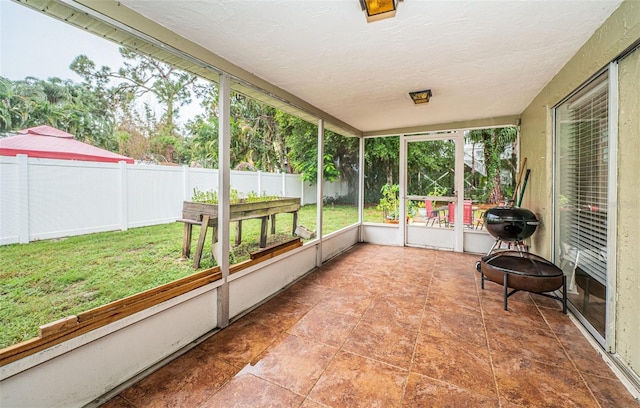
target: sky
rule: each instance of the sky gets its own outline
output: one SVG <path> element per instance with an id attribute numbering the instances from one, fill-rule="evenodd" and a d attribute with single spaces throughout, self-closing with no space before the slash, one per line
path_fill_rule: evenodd
<path id="1" fill-rule="evenodd" d="M 118 46 L 108 41 L 21 5 L 8 0 L 0 0 L 0 75 L 13 80 L 23 79 L 29 75 L 40 79 L 55 77 L 81 82 L 81 78 L 68 68 L 76 55 L 85 54 L 99 66 L 105 65 L 115 68 L 119 66 L 122 60 L 118 51 Z"/>
<path id="2" fill-rule="evenodd" d="M 0 75 L 11 80 L 22 80 L 29 76 L 44 80 L 54 77 L 71 80 L 78 83 L 82 82 L 82 78 L 68 68 L 77 55 L 85 54 L 99 67 L 107 66 L 115 70 L 121 66 L 123 60 L 118 51 L 118 45 L 95 35 L 9 0 L 0 0 Z M 190 105 L 180 108 L 180 122 L 184 122 L 202 110 L 194 97 L 194 102 Z M 153 97 L 145 99 L 153 109 L 159 110 Z"/>

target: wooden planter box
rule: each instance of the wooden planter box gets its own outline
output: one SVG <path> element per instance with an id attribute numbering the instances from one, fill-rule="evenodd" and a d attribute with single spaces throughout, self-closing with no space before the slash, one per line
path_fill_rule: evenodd
<path id="1" fill-rule="evenodd" d="M 242 202 L 230 204 L 230 222 L 237 222 L 236 235 L 235 241 L 237 246 L 241 243 L 242 220 L 257 218 L 262 218 L 260 241 L 260 248 L 266 247 L 267 237 L 267 228 L 269 217 L 271 221 L 271 233 L 275 235 L 275 215 L 279 213 L 291 213 L 293 217 L 293 224 L 292 235 L 297 229 L 297 213 L 300 207 L 300 198 L 281 197 L 274 200 L 257 202 Z M 213 227 L 212 248 L 212 253 L 216 254 L 214 248 L 217 237 L 216 231 L 218 223 L 218 205 L 194 202 L 184 201 L 183 206 L 182 219 L 177 221 L 185 223 L 182 254 L 183 258 L 188 258 L 190 254 L 192 228 L 194 224 L 201 226 L 194 262 L 194 268 L 199 267 L 200 259 L 203 251 L 204 241 L 206 237 L 206 231 L 208 227 Z"/>
<path id="2" fill-rule="evenodd" d="M 230 221 L 238 221 L 246 219 L 265 217 L 280 213 L 289 213 L 298 211 L 300 207 L 300 198 L 282 197 L 272 201 L 250 202 L 243 202 L 235 203 L 230 205 Z M 214 220 L 217 221 L 218 213 L 218 205 L 185 201 L 183 203 L 183 211 L 182 215 L 183 219 L 201 222 L 204 215 L 208 215 L 210 219 L 210 226 Z"/>

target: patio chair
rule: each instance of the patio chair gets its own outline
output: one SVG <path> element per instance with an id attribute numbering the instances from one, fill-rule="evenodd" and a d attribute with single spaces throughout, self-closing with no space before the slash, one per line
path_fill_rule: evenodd
<path id="1" fill-rule="evenodd" d="M 440 211 L 436 210 L 433 209 L 432 201 L 430 200 L 425 200 L 425 204 L 426 216 L 425 215 L 426 226 L 430 226 L 428 225 L 434 226 L 436 220 L 438 221 L 438 225 L 440 225 L 443 221 L 441 217 L 440 216 Z"/>
<path id="2" fill-rule="evenodd" d="M 473 215 L 472 200 L 464 200 L 463 211 L 463 222 L 465 227 L 472 228 L 473 226 Z M 448 206 L 448 210 L 447 225 L 453 225 L 455 221 L 455 202 L 449 202 Z"/>
<path id="3" fill-rule="evenodd" d="M 474 228 L 477 229 L 483 229 L 485 220 L 484 217 L 484 215 L 485 211 L 480 211 L 477 217 L 474 218 L 474 224 L 475 224 Z"/>

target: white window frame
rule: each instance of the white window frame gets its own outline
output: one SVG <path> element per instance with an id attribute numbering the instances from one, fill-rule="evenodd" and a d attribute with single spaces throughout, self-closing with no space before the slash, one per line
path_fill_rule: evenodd
<path id="1" fill-rule="evenodd" d="M 618 133 L 618 65 L 615 61 L 610 63 L 607 67 L 596 74 L 552 108 L 553 130 L 553 221 L 554 225 L 552 237 L 552 257 L 558 263 L 556 250 L 557 238 L 557 191 L 558 187 L 557 180 L 557 109 L 561 106 L 570 98 L 580 91 L 603 73 L 608 72 L 608 136 L 609 140 L 608 151 L 607 204 L 608 208 L 607 221 L 607 257 L 605 334 L 604 339 L 574 307 L 569 305 L 573 312 L 595 339 L 610 353 L 615 353 L 616 295 L 616 286 L 617 206 Z"/>

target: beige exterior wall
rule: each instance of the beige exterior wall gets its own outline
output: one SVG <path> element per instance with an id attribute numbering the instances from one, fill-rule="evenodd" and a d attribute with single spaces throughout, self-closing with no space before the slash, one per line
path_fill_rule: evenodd
<path id="1" fill-rule="evenodd" d="M 536 213 L 541 219 L 541 227 L 532 238 L 532 250 L 542 256 L 551 257 L 553 228 L 552 222 L 553 140 L 552 107 L 601 69 L 605 67 L 631 45 L 640 38 L 640 1 L 626 0 L 594 34 L 556 76 L 536 97 L 521 115 L 521 158 L 527 157 L 527 166 L 532 170 L 523 205 Z M 640 160 L 640 51 L 637 51 L 620 62 L 619 70 L 620 86 L 619 109 L 618 196 L 617 253 L 616 275 L 617 289 L 615 347 L 620 361 L 640 375 L 640 314 L 636 311 L 640 310 L 640 253 L 637 248 L 640 237 L 640 179 L 639 175 Z"/>
<path id="2" fill-rule="evenodd" d="M 618 190 L 617 258 L 617 296 L 616 325 L 618 329 L 616 335 L 616 350 L 624 362 L 628 363 L 636 373 L 640 373 L 640 312 L 640 253 L 638 249 L 640 244 L 640 50 L 637 50 L 619 62 L 619 117 Z"/>

